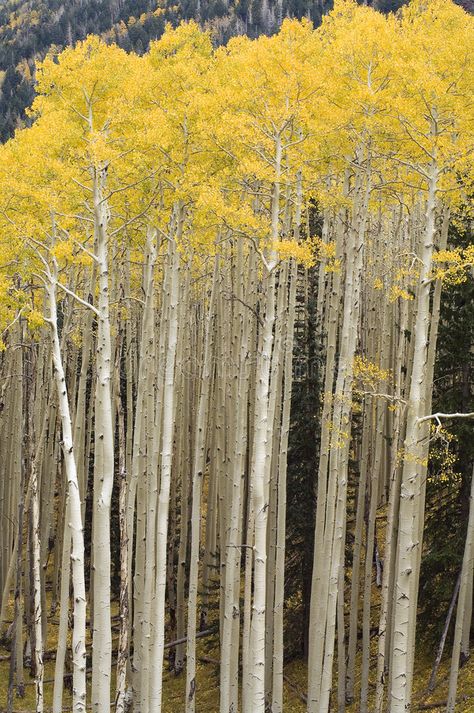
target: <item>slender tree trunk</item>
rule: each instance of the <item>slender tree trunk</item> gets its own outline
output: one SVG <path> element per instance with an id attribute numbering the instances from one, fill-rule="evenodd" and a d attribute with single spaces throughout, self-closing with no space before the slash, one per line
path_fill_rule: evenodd
<path id="1" fill-rule="evenodd" d="M 360 475 L 357 493 L 356 520 L 355 526 L 351 580 L 351 590 L 349 616 L 348 662 L 346 676 L 346 699 L 350 704 L 355 698 L 355 676 L 359 617 L 360 573 L 365 505 L 366 499 L 367 479 L 369 468 L 369 428 L 367 408 L 363 408 L 362 443 L 360 457 Z"/>
<path id="2" fill-rule="evenodd" d="M 430 693 L 433 692 L 436 686 L 436 679 L 443 654 L 447 636 L 452 616 L 457 602 L 461 580 L 461 571 L 456 581 L 456 582 L 446 618 L 445 623 L 433 666 L 427 688 Z"/>
<path id="3" fill-rule="evenodd" d="M 118 428 L 119 462 L 120 489 L 119 494 L 120 557 L 120 590 L 119 599 L 120 627 L 117 660 L 115 709 L 117 713 L 126 713 L 128 705 L 127 678 L 127 667 L 129 644 L 129 572 L 128 554 L 129 550 L 129 535 L 127 525 L 127 481 L 126 442 L 124 418 L 124 410 L 121 398 L 120 387 L 120 375 L 118 375 L 117 382 L 118 389 L 117 398 Z"/>
<path id="4" fill-rule="evenodd" d="M 392 642 L 391 631 L 391 608 L 393 584 L 395 575 L 397 531 L 400 496 L 401 470 L 398 460 L 398 455 L 401 436 L 402 416 L 402 407 L 400 403 L 395 402 L 396 406 L 391 438 L 390 467 L 390 478 L 389 497 L 386 528 L 380 614 L 378 632 L 378 646 L 376 682 L 375 709 L 376 713 L 382 713 L 383 708 L 385 687 L 388 670 L 387 659 L 390 659 L 389 648 Z M 408 303 L 404 299 L 401 306 L 400 324 L 395 362 L 396 370 L 394 375 L 395 385 L 395 397 L 399 400 L 404 393 L 403 386 L 402 366 L 405 362 L 404 356 L 406 347 L 406 335 L 408 320 Z"/>
<path id="5" fill-rule="evenodd" d="M 416 550 L 420 547 L 416 525 L 417 512 L 422 504 L 420 473 L 423 468 L 423 446 L 420 442 L 421 430 L 419 420 L 423 415 L 426 401 L 426 370 L 428 355 L 429 314 L 431 283 L 430 276 L 435 234 L 435 215 L 438 174 L 437 166 L 433 164 L 430 170 L 429 189 L 426 211 L 426 222 L 421 253 L 421 267 L 418 287 L 417 310 L 413 336 L 414 340 L 413 366 L 407 408 L 407 419 L 401 489 L 398 544 L 398 557 L 395 584 L 393 647 L 390 698 L 390 713 L 405 713 L 411 706 L 411 674 L 409 660 L 415 637 L 415 622 L 409 611 L 416 606 L 413 584 L 418 575 Z"/>
<path id="6" fill-rule="evenodd" d="M 35 667 L 36 709 L 36 713 L 43 713 L 44 707 L 44 696 L 43 683 L 44 679 L 42 610 L 41 595 L 41 550 L 40 527 L 40 508 L 38 474 L 34 451 L 35 438 L 32 413 L 29 413 L 29 423 L 28 436 L 30 440 L 30 459 L 32 490 L 32 537 L 33 559 L 33 588 L 35 643 L 34 649 Z"/>
<path id="7" fill-rule="evenodd" d="M 23 618 L 21 601 L 23 564 L 23 536 L 25 505 L 24 500 L 24 470 L 22 462 L 22 454 L 21 429 L 18 428 L 18 439 L 12 439 L 14 446 L 12 456 L 12 472 L 18 488 L 17 519 L 16 524 L 17 528 L 16 539 L 17 543 L 16 556 L 16 567 L 14 593 L 14 606 L 11 642 L 11 650 L 8 685 L 7 702 L 7 713 L 13 713 L 13 701 L 15 682 L 18 697 L 24 697 L 23 668 Z M 16 381 L 15 395 L 13 399 L 17 413 L 21 416 L 23 409 L 23 355 L 20 348 L 17 353 L 16 368 L 21 376 Z"/>
<path id="8" fill-rule="evenodd" d="M 187 629 L 186 670 L 186 713 L 194 713 L 196 697 L 196 642 L 197 620 L 199 563 L 200 553 L 201 505 L 202 484 L 206 462 L 206 444 L 208 429 L 208 417 L 212 377 L 213 327 L 215 292 L 217 287 L 217 279 L 218 263 L 216 259 L 211 293 L 206 322 L 203 355 L 203 363 L 200 381 L 200 393 L 195 432 L 192 483 L 191 543 Z"/>
<path id="9" fill-rule="evenodd" d="M 110 602 L 110 570 L 111 566 L 110 543 L 110 510 L 114 476 L 114 444 L 111 383 L 113 370 L 109 300 L 108 218 L 108 207 L 104 195 L 106 183 L 106 168 L 94 169 L 94 217 L 96 236 L 96 253 L 98 269 L 98 318 L 96 359 L 97 369 L 95 392 L 94 490 L 93 531 L 93 645 L 92 668 L 92 705 L 94 713 L 110 713 L 112 650 Z"/>
<path id="10" fill-rule="evenodd" d="M 164 653 L 165 613 L 166 564 L 170 486 L 174 431 L 175 378 L 178 331 L 179 267 L 179 256 L 176 242 L 173 236 L 169 241 L 168 268 L 171 272 L 169 302 L 169 320 L 165 365 L 163 401 L 163 415 L 160 487 L 157 516 L 157 525 L 155 598 L 153 605 L 154 638 L 152 644 L 151 655 L 157 675 L 150 683 L 150 706 L 153 713 L 160 713 L 162 704 L 162 673 Z M 182 226 L 182 210 L 179 206 L 176 211 L 177 233 L 178 239 Z"/>
<path id="11" fill-rule="evenodd" d="M 69 402 L 57 328 L 58 323 L 56 302 L 55 285 L 56 275 L 47 286 L 49 314 L 48 320 L 52 330 L 53 365 L 61 422 L 63 451 L 66 477 L 68 486 L 68 507 L 66 512 L 70 517 L 70 523 L 66 523 L 65 538 L 69 539 L 67 533 L 70 528 L 72 547 L 71 555 L 74 602 L 73 616 L 74 620 L 72 641 L 73 663 L 73 713 L 85 713 L 86 707 L 86 599 L 84 569 L 84 543 L 81 504 L 75 457 L 73 450 L 72 427 L 69 406 Z"/>
<path id="12" fill-rule="evenodd" d="M 285 583 L 284 579 L 285 569 L 286 523 L 287 457 L 290 425 L 291 398 L 292 392 L 294 331 L 297 276 L 297 264 L 293 261 L 290 268 L 290 289 L 285 343 L 284 362 L 284 384 L 281 440 L 278 464 L 278 495 L 275 580 L 273 662 L 272 713 L 283 713 L 283 676 L 284 654 L 284 619 Z"/>
<path id="13" fill-rule="evenodd" d="M 472 560 L 474 556 L 474 467 L 471 483 L 471 487 L 469 516 L 461 574 L 461 578 L 456 616 L 455 630 L 448 693 L 448 698 L 446 708 L 446 713 L 454 713 L 455 709 L 462 637 L 464 616 L 467 603 L 467 597 L 470 588 L 469 581 L 472 574 Z"/>

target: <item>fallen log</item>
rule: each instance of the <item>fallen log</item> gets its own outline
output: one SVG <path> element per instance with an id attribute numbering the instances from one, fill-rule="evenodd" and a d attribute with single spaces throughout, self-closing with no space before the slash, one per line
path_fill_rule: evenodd
<path id="1" fill-rule="evenodd" d="M 415 710 L 421 711 L 425 711 L 434 710 L 438 708 L 445 709 L 447 705 L 447 700 L 443 700 L 445 701 L 440 701 L 432 703 L 428 703 L 420 704 L 419 703 Z M 474 698 L 474 696 L 464 695 L 457 697 L 456 703 L 465 702 L 470 699 Z"/>

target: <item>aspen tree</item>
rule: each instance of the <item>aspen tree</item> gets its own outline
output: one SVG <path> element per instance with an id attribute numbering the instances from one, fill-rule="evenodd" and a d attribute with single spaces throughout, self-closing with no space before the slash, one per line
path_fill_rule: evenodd
<path id="1" fill-rule="evenodd" d="M 140 609 L 140 638 L 136 640 L 140 647 L 139 693 L 140 699 L 137 704 L 143 713 L 149 710 L 150 683 L 154 677 L 153 663 L 150 659 L 150 644 L 153 634 L 153 617 L 152 610 L 155 585 L 155 570 L 152 564 L 155 560 L 157 503 L 160 484 L 159 477 L 159 445 L 162 433 L 163 387 L 163 372 L 156 367 L 163 361 L 166 345 L 167 323 L 168 315 L 165 308 L 160 314 L 159 339 L 155 328 L 149 335 L 148 358 L 144 396 L 144 407 L 145 425 L 143 439 L 143 445 L 146 456 L 144 463 L 142 496 L 144 504 L 138 503 L 144 518 L 143 542 L 136 544 L 144 549 L 143 558 L 143 596 Z M 154 319 L 155 305 L 154 296 L 153 266 L 156 259 L 156 235 L 151 234 L 148 238 L 148 249 L 150 256 L 151 281 L 147 286 L 150 291 L 146 301 L 150 300 L 150 317 Z M 169 277 L 162 282 L 164 295 L 169 288 Z"/>
<path id="2" fill-rule="evenodd" d="M 176 613 L 177 619 L 176 636 L 178 640 L 185 638 L 185 594 L 189 515 L 189 487 L 190 481 L 191 449 L 188 436 L 190 431 L 190 415 L 189 411 L 190 395 L 190 385 L 188 377 L 181 373 L 181 392 L 179 416 L 180 430 L 177 458 L 179 458 L 180 482 L 180 528 L 179 537 L 178 568 L 176 578 Z M 178 644 L 175 653 L 174 668 L 176 675 L 184 669 L 185 653 L 185 644 Z M 189 362 L 191 358 L 191 348 L 189 344 L 185 359 Z M 183 294 L 181 298 L 184 303 L 188 304 L 187 300 Z"/>
<path id="3" fill-rule="evenodd" d="M 75 458 L 73 450 L 72 429 L 68 396 L 58 334 L 58 321 L 56 299 L 57 266 L 54 257 L 52 271 L 46 263 L 48 280 L 45 285 L 49 313 L 46 319 L 52 330 L 53 365 L 61 422 L 64 460 L 68 489 L 68 506 L 67 511 L 71 519 L 69 526 L 72 546 L 71 557 L 74 600 L 74 621 L 72 646 L 73 654 L 73 710 L 79 713 L 86 710 L 86 598 L 84 568 L 84 543 L 80 495 Z"/>
<path id="4" fill-rule="evenodd" d="M 384 567 L 382 582 L 382 600 L 379 623 L 379 633 L 376 686 L 376 709 L 379 713 L 382 709 L 384 698 L 384 686 L 388 670 L 387 659 L 389 642 L 391 642 L 391 609 L 390 594 L 393 584 L 394 572 L 395 546 L 396 542 L 401 472 L 397 457 L 399 451 L 400 439 L 401 403 L 396 410 L 392 433 L 391 456 L 391 467 L 389 497 L 385 544 Z M 403 300 L 401 310 L 401 317 L 396 356 L 395 389 L 395 399 L 401 399 L 403 394 L 402 379 L 402 367 L 404 363 L 403 357 L 405 349 L 408 308 L 407 302 Z"/>
<path id="5" fill-rule="evenodd" d="M 381 473 L 382 445 L 385 410 L 385 404 L 379 400 L 373 409 L 374 413 L 375 441 L 373 459 L 371 464 L 372 474 L 370 485 L 370 501 L 366 548 L 365 553 L 365 562 L 363 600 L 363 624 L 361 698 L 361 713 L 368 710 L 370 651 L 370 621 L 373 555 L 374 551 L 374 541 L 376 521 L 376 514 L 378 503 L 378 484 L 382 480 Z M 383 356 L 381 356 L 382 366 L 386 365 Z M 385 337 L 383 344 L 388 344 Z M 382 336 L 386 337 L 382 331 Z"/>
<path id="6" fill-rule="evenodd" d="M 178 335 L 179 256 L 173 232 L 168 241 L 168 268 L 171 274 L 170 279 L 169 294 L 165 296 L 168 301 L 167 307 L 169 310 L 166 355 L 164 369 L 163 416 L 161 459 L 160 486 L 157 514 L 157 533 L 155 574 L 155 595 L 152 612 L 154 629 L 151 656 L 158 674 L 157 680 L 150 681 L 150 705 L 153 710 L 161 711 L 162 687 L 161 673 L 163 665 L 164 649 L 164 629 L 166 570 L 166 553 L 171 470 L 174 430 L 173 426 L 175 389 L 176 350 Z M 179 238 L 182 227 L 182 207 L 177 204 L 171 228 L 176 230 L 176 237 Z"/>
<path id="7" fill-rule="evenodd" d="M 96 422 L 94 451 L 95 453 L 94 490 L 94 625 L 93 636 L 95 644 L 93 648 L 93 710 L 104 711 L 109 708 L 110 698 L 110 679 L 112 650 L 110 612 L 110 509 L 114 472 L 114 441 L 112 419 L 112 398 L 111 394 L 112 358 L 109 294 L 108 221 L 108 207 L 105 199 L 106 181 L 106 167 L 93 168 L 94 223 L 96 234 L 96 252 L 98 268 L 98 281 L 99 297 L 98 301 L 97 366 L 95 401 L 95 416 Z"/>
<path id="8" fill-rule="evenodd" d="M 213 325 L 215 297 L 217 286 L 218 260 L 216 257 L 211 292 L 205 326 L 202 369 L 200 377 L 201 387 L 199 397 L 195 431 L 192 478 L 191 543 L 187 626 L 186 673 L 187 677 L 186 688 L 186 697 L 187 713 L 192 713 L 195 709 L 196 673 L 196 650 L 198 577 L 200 542 L 200 521 L 202 482 L 204 475 L 206 455 L 206 446 L 208 427 L 208 417 L 211 391 L 213 348 Z"/>
<path id="9" fill-rule="evenodd" d="M 268 437 L 272 446 L 267 455 L 266 466 L 266 480 L 268 508 L 269 513 L 267 527 L 268 532 L 266 606 L 265 617 L 265 697 L 266 701 L 271 701 L 272 697 L 273 671 L 273 659 L 272 654 L 274 635 L 274 606 L 276 518 L 277 499 L 278 455 L 280 447 L 281 429 L 281 396 L 283 376 L 283 345 L 284 333 L 282 321 L 280 316 L 285 314 L 288 296 L 288 264 L 286 263 L 280 267 L 276 298 L 276 312 L 277 316 L 274 333 L 274 346 L 272 356 L 272 369 L 270 385 Z"/>
<path id="10" fill-rule="evenodd" d="M 35 660 L 36 704 L 36 713 L 43 713 L 44 707 L 44 680 L 43 647 L 42 609 L 41 598 L 41 553 L 39 488 L 37 466 L 34 455 L 35 434 L 34 429 L 34 419 L 31 413 L 32 404 L 30 404 L 28 416 L 29 416 L 28 434 L 31 441 L 30 452 L 32 513 L 33 581 L 34 622 L 35 636 L 34 656 Z"/>
<path id="11" fill-rule="evenodd" d="M 9 670 L 7 700 L 7 713 L 13 713 L 13 695 L 15 683 L 18 697 L 24 697 L 23 658 L 23 611 L 22 602 L 23 548 L 23 537 L 25 505 L 24 498 L 24 471 L 21 461 L 23 445 L 21 435 L 22 431 L 17 422 L 17 438 L 13 440 L 14 445 L 11 455 L 11 464 L 18 490 L 18 497 L 13 501 L 11 509 L 16 516 L 16 536 L 17 546 L 15 568 L 14 595 L 14 608 L 11 638 L 11 653 Z M 13 401 L 14 406 L 17 410 L 18 418 L 22 415 L 24 391 L 23 374 L 23 361 L 24 357 L 21 350 L 18 350 L 14 363 L 20 378 L 16 379 L 15 397 Z M 19 330 L 20 336 L 22 336 L 24 326 L 20 323 Z M 11 421 L 15 425 L 15 418 Z"/>
<path id="12" fill-rule="evenodd" d="M 367 477 L 369 469 L 368 458 L 368 445 L 369 433 L 367 408 L 363 409 L 362 438 L 360 460 L 360 476 L 357 494 L 356 518 L 353 550 L 352 573 L 350 605 L 350 622 L 348 648 L 348 662 L 346 676 L 346 695 L 349 702 L 354 699 L 354 694 L 358 625 L 358 609 L 360 585 L 360 571 L 362 548 L 363 527 L 367 482 Z"/>
<path id="13" fill-rule="evenodd" d="M 125 713 L 127 706 L 127 661 L 129 650 L 129 576 L 128 547 L 129 534 L 127 526 L 127 473 L 124 410 L 119 388 L 117 396 L 119 459 L 119 473 L 120 479 L 119 502 L 120 552 L 120 634 L 117 655 L 116 690 L 115 701 L 117 713 Z M 118 375 L 116 383 L 120 384 L 120 375 Z"/>
<path id="14" fill-rule="evenodd" d="M 77 387 L 77 398 L 74 419 L 74 442 L 77 444 L 76 449 L 77 451 L 76 458 L 80 488 L 81 500 L 83 504 L 83 518 L 84 516 L 85 501 L 87 486 L 87 459 L 86 461 L 87 446 L 86 409 L 87 387 L 90 371 L 90 361 L 93 343 L 93 324 L 94 314 L 92 310 L 87 310 L 85 317 L 85 322 L 83 331 L 81 353 L 81 364 L 79 380 Z M 93 264 L 90 285 L 90 294 L 93 294 L 95 290 L 95 263 Z"/>
<path id="15" fill-rule="evenodd" d="M 141 334 L 139 350 L 138 382 L 136 395 L 132 458 L 132 467 L 127 485 L 127 532 L 130 533 L 128 543 L 128 577 L 130 582 L 132 574 L 132 563 L 135 562 L 133 586 L 133 628 L 134 642 L 133 663 L 134 675 L 132 682 L 135 701 L 140 694 L 140 679 L 142 667 L 142 644 L 141 638 L 143 623 L 143 603 L 145 570 L 143 541 L 145 536 L 145 515 L 143 510 L 144 490 L 144 480 L 142 476 L 145 465 L 146 404 L 145 387 L 150 381 L 153 362 L 155 341 L 154 332 L 154 292 L 155 288 L 154 273 L 157 254 L 154 234 L 149 230 L 143 278 L 143 290 L 146 297 L 142 312 Z M 136 512 L 135 545 L 135 559 L 133 555 L 133 538 L 135 514 Z"/>
<path id="16" fill-rule="evenodd" d="M 241 576 L 240 571 L 241 554 L 240 545 L 245 545 L 242 520 L 245 493 L 243 477 L 248 434 L 248 403 L 250 370 L 248 362 L 249 346 L 252 318 L 246 312 L 244 304 L 244 290 L 247 305 L 252 305 L 252 297 L 251 288 L 245 291 L 245 286 L 238 276 L 244 272 L 248 281 L 252 272 L 252 262 L 249 255 L 245 266 L 243 246 L 240 242 L 237 246 L 237 255 L 234 263 L 236 279 L 234 288 L 236 300 L 233 304 L 233 359 L 230 368 L 233 373 L 232 399 L 238 402 L 234 425 L 235 439 L 229 447 L 231 451 L 231 474 L 229 478 L 229 506 L 227 536 L 223 544 L 225 548 L 223 554 L 225 565 L 225 571 L 222 640 L 222 663 L 220 707 L 223 712 L 238 708 L 238 678 Z"/>
<path id="17" fill-rule="evenodd" d="M 284 385 L 281 442 L 278 463 L 278 495 L 277 518 L 276 555 L 274 609 L 275 620 L 274 631 L 273 652 L 272 711 L 279 713 L 283 712 L 283 675 L 284 653 L 283 629 L 285 540 L 286 490 L 286 476 L 288 439 L 290 423 L 290 417 L 293 359 L 293 345 L 296 295 L 297 271 L 296 261 L 292 261 L 289 274 L 290 288 L 288 307 L 288 317 L 286 325 L 284 360 Z M 295 220 L 295 233 L 299 231 L 300 214 L 298 205 Z"/>
<path id="18" fill-rule="evenodd" d="M 448 698 L 446 708 L 446 713 L 454 713 L 456 702 L 456 697 L 463 628 L 464 610 L 468 606 L 467 598 L 469 591 L 469 581 L 472 574 L 471 560 L 474 556 L 473 548 L 474 532 L 474 510 L 473 506 L 474 496 L 474 477 L 471 482 L 471 487 L 469 515 L 462 568 L 456 616 L 454 640 L 453 645 L 451 666 L 449 679 Z"/>
<path id="19" fill-rule="evenodd" d="M 416 607 L 420 558 L 425 487 L 420 478 L 425 456 L 421 436 L 423 428 L 420 424 L 432 384 L 432 378 L 427 367 L 429 345 L 431 280 L 432 261 L 436 237 L 436 213 L 440 184 L 464 154 L 462 144 L 446 153 L 446 122 L 456 124 L 465 119 L 458 103 L 463 104 L 464 94 L 460 84 L 455 98 L 451 96 L 441 103 L 436 90 L 433 95 L 428 116 L 419 123 L 420 141 L 416 140 L 414 148 L 415 160 L 407 160 L 411 168 L 421 176 L 426 192 L 424 225 L 418 253 L 420 264 L 417 291 L 416 316 L 413 329 L 414 341 L 413 364 L 408 392 L 406 431 L 403 453 L 403 464 L 399 521 L 398 556 L 396 575 L 396 594 L 394 604 L 394 630 L 391 681 L 391 713 L 404 710 L 411 705 L 411 695 L 414 647 L 415 643 Z M 424 32 L 434 37 L 441 31 L 439 16 L 446 12 L 464 33 L 470 31 L 463 15 L 445 4 L 440 4 L 436 11 L 433 5 L 425 11 L 413 5 L 405 14 L 401 24 L 410 37 L 423 16 Z M 438 72 L 447 59 L 444 45 L 438 56 L 437 62 L 429 81 L 434 82 L 439 90 L 448 80 L 444 74 L 442 80 Z M 410 132 L 408 114 L 411 108 L 409 103 L 400 117 L 401 129 Z M 453 69 L 453 58 L 450 53 L 449 66 Z M 428 80 L 424 74 L 423 83 Z M 432 349 L 436 342 L 433 337 Z"/>

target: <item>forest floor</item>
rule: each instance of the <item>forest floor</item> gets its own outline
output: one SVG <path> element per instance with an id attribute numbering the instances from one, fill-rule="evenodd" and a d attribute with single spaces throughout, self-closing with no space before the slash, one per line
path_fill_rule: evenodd
<path id="1" fill-rule="evenodd" d="M 430 711 L 436 713 L 444 710 L 446 700 L 450 661 L 449 646 L 439 669 L 436 690 L 430 695 L 425 693 L 434 657 L 434 651 L 420 652 L 418 656 L 414 685 L 415 690 L 413 711 Z M 219 655 L 218 646 L 210 641 L 200 640 L 198 644 L 197 701 L 197 713 L 218 713 L 219 707 L 218 689 L 219 685 L 218 664 Z M 284 713 L 305 713 L 306 708 L 304 702 L 307 683 L 307 666 L 301 659 L 295 659 L 285 667 L 284 680 Z M 170 671 L 166 671 L 164 678 L 164 698 L 163 713 L 180 713 L 184 708 L 184 696 L 185 680 L 184 673 L 177 677 Z M 461 669 L 459 679 L 457 713 L 474 713 L 474 657 Z M 14 711 L 20 713 L 35 712 L 35 694 L 34 679 L 29 676 L 29 669 L 25 667 L 25 694 L 23 698 L 14 697 Z M 4 647 L 0 647 L 0 713 L 4 713 L 6 708 L 9 674 L 9 651 Z M 45 662 L 45 704 L 46 712 L 50 709 L 52 702 L 54 667 L 54 659 L 50 653 Z M 58 616 L 51 618 L 48 624 L 48 638 L 46 644 L 46 651 L 55 652 Z M 347 708 L 348 713 L 357 713 L 360 705 L 356 702 Z M 65 711 L 70 702 L 69 691 L 65 693 Z"/>
<path id="2" fill-rule="evenodd" d="M 446 706 L 452 642 L 448 639 L 437 676 L 435 690 L 430 694 L 426 691 L 436 653 L 435 647 L 420 645 L 417 651 L 414 682 L 413 712 L 443 713 Z M 217 634 L 197 640 L 197 713 L 219 713 L 219 661 L 220 655 Z M 301 658 L 296 658 L 286 664 L 284 671 L 284 713 L 306 713 L 307 665 Z M 52 614 L 48 614 L 47 637 L 45 644 L 44 684 L 45 713 L 51 712 L 55 663 L 54 658 L 58 638 L 59 608 Z M 165 671 L 163 679 L 163 702 L 162 713 L 183 713 L 186 681 L 184 672 L 177 676 L 167 666 L 167 652 L 165 652 Z M 474 650 L 472 656 L 460 670 L 459 675 L 456 713 L 474 713 Z M 35 692 L 34 679 L 30 674 L 30 670 L 25 664 L 24 673 L 24 697 L 14 696 L 14 713 L 35 713 Z M 1 641 L 0 646 L 0 713 L 6 712 L 10 662 L 10 652 Z M 375 674 L 377 655 L 377 638 L 372 636 L 371 653 L 371 678 L 369 694 L 369 712 L 375 691 Z M 377 628 L 379 613 L 379 590 L 375 585 L 375 576 L 372 589 L 371 628 Z M 118 638 L 118 604 L 115 599 L 112 603 L 112 615 L 113 645 L 116 646 Z M 382 508 L 377 515 L 377 535 L 379 543 L 383 543 L 386 512 Z M 356 698 L 354 704 L 346 706 L 346 713 L 359 713 L 359 699 L 360 681 L 356 680 Z M 71 711 L 71 698 L 69 689 L 65 686 L 63 711 Z M 6 620 L 11 622 L 13 618 L 13 598 L 6 613 Z M 48 612 L 52 609 L 51 592 L 49 588 L 46 593 L 46 601 Z M 287 601 L 287 607 L 298 607 L 297 602 Z M 87 646 L 89 657 L 91 641 L 88 637 Z M 363 568 L 361 568 L 361 589 L 363 585 Z M 115 685 L 113 665 L 112 692 Z M 356 666 L 356 672 L 360 672 L 360 660 Z M 346 574 L 350 580 L 351 572 L 349 567 Z M 208 626 L 213 627 L 217 622 L 210 621 Z M 66 671 L 71 668 L 66 660 Z M 346 602 L 346 615 L 350 614 Z M 336 670 L 334 680 L 338 681 Z M 217 601 L 215 607 L 217 615 Z"/>

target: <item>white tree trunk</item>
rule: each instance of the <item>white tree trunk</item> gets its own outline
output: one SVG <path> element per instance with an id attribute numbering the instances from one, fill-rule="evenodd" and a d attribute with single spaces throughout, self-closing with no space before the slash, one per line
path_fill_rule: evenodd
<path id="1" fill-rule="evenodd" d="M 74 604 L 73 613 L 74 620 L 72 640 L 73 664 L 73 713 L 85 713 L 86 709 L 86 597 L 84 567 L 84 541 L 80 492 L 73 446 L 72 431 L 69 402 L 57 328 L 57 315 L 55 285 L 54 280 L 47 287 L 49 314 L 49 322 L 52 328 L 53 363 L 54 375 L 56 385 L 61 423 L 64 460 L 68 489 L 68 507 L 66 512 L 71 518 L 65 529 L 65 537 L 68 538 L 67 533 L 70 529 L 72 546 L 71 555 Z"/>
<path id="2" fill-rule="evenodd" d="M 111 383 L 113 368 L 109 306 L 109 269 L 108 246 L 108 207 L 103 195 L 105 189 L 106 169 L 94 169 L 94 217 L 96 236 L 96 254 L 98 269 L 98 316 L 96 360 L 97 370 L 95 390 L 94 488 L 93 529 L 93 645 L 92 668 L 92 707 L 94 713 L 110 713 L 112 650 L 110 599 L 110 570 L 111 566 L 110 543 L 110 510 L 114 476 L 114 444 Z"/>
<path id="3" fill-rule="evenodd" d="M 417 512 L 421 505 L 421 491 L 420 474 L 423 469 L 424 448 L 420 436 L 422 428 L 418 421 L 423 415 L 426 396 L 426 370 L 428 355 L 428 339 L 430 320 L 430 302 L 431 282 L 430 277 L 435 234 L 435 215 L 438 172 L 435 164 L 431 166 L 426 212 L 426 221 L 420 258 L 421 266 L 418 286 L 417 309 L 413 332 L 414 342 L 413 364 L 409 392 L 400 503 L 398 545 L 398 557 L 395 582 L 394 624 L 391 674 L 390 713 L 405 713 L 411 706 L 411 676 L 409 660 L 415 637 L 415 623 L 409 611 L 417 605 L 413 580 L 417 577 L 417 549 L 420 545 L 416 524 Z"/>
<path id="4" fill-rule="evenodd" d="M 179 268 L 179 256 L 175 239 L 171 236 L 169 243 L 168 269 L 171 271 L 169 305 L 168 336 L 166 350 L 163 402 L 163 415 L 160 487 L 157 516 L 157 525 L 155 598 L 153 604 L 152 618 L 154 629 L 151 656 L 157 675 L 150 682 L 150 712 L 160 713 L 162 704 L 162 673 L 164 652 L 165 615 L 166 565 L 168 521 L 174 430 L 175 376 L 178 333 Z M 178 207 L 176 218 L 178 226 L 177 233 L 179 235 L 182 218 L 181 211 Z"/>

